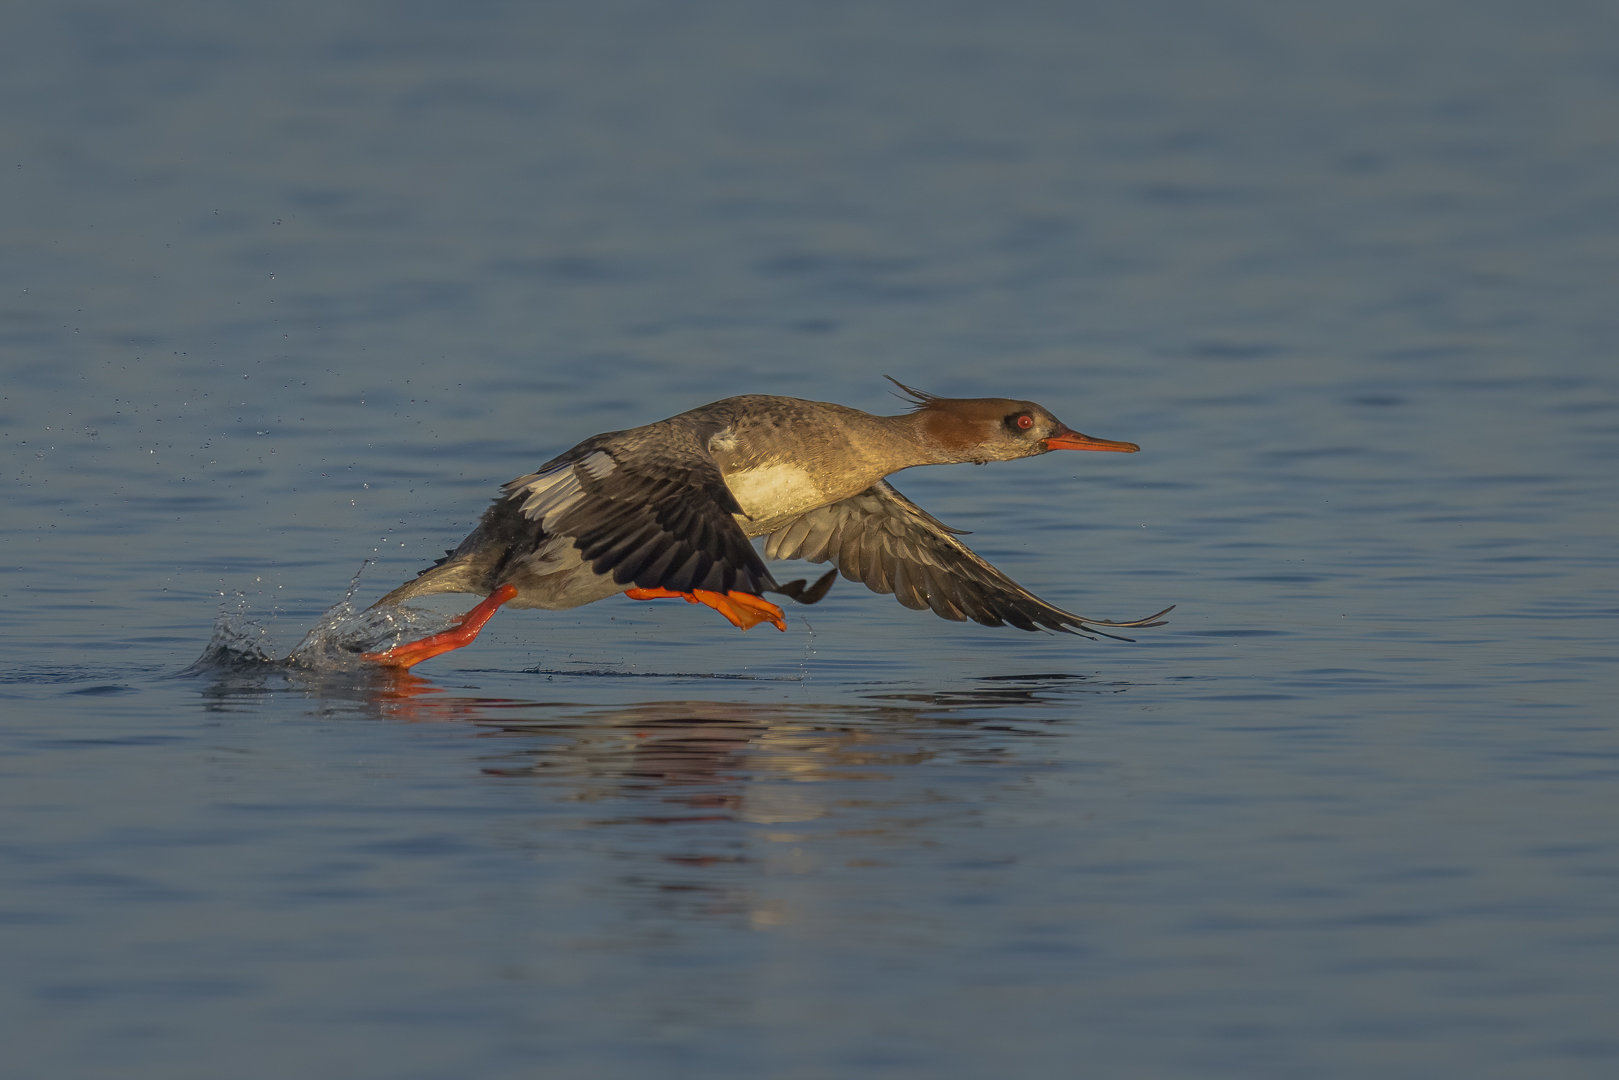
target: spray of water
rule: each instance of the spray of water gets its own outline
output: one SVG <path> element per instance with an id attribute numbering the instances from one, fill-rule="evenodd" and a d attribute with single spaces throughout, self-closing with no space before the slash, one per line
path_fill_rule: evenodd
<path id="1" fill-rule="evenodd" d="M 353 601 L 363 573 L 372 560 L 367 560 L 353 577 L 342 599 L 327 610 L 289 655 L 277 657 L 270 642 L 268 630 L 258 623 L 243 593 L 221 605 L 211 637 L 198 659 L 181 674 L 188 675 L 235 670 L 284 670 L 335 671 L 369 669 L 375 666 L 361 659 L 361 653 L 384 650 L 404 640 L 414 640 L 448 628 L 454 617 L 418 609 L 394 606 L 356 611 Z"/>

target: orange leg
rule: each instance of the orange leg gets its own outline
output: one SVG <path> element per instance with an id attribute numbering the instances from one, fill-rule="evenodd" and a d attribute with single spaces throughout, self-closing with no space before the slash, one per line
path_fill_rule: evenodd
<path id="1" fill-rule="evenodd" d="M 501 586 L 480 603 L 458 618 L 450 628 L 417 641 L 397 646 L 385 651 L 362 654 L 362 659 L 388 667 L 408 669 L 432 657 L 470 644 L 498 609 L 519 594 L 515 586 L 508 584 Z"/>
<path id="2" fill-rule="evenodd" d="M 688 603 L 699 603 L 713 608 L 740 629 L 746 630 L 762 622 L 771 622 L 779 631 L 787 630 L 782 609 L 760 597 L 744 592 L 732 591 L 724 594 L 706 590 L 695 590 L 687 594 L 661 588 L 646 589 L 634 588 L 626 591 L 625 595 L 634 600 L 649 600 L 663 598 L 683 597 Z"/>

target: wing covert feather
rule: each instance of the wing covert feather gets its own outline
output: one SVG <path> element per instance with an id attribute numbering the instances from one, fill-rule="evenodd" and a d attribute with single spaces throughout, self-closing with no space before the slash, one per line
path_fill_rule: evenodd
<path id="1" fill-rule="evenodd" d="M 651 438 L 623 432 L 594 437 L 534 472 L 504 485 L 505 497 L 520 502 L 521 512 L 551 535 L 568 536 L 596 574 L 610 574 L 619 585 L 689 592 L 695 589 L 758 594 L 777 584 L 732 514 L 742 512 L 699 432 L 665 423 L 640 430 L 664 429 Z"/>

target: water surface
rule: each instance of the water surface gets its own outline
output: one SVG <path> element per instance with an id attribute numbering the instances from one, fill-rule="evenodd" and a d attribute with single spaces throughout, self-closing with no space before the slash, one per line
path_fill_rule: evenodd
<path id="1" fill-rule="evenodd" d="M 1619 148 L 1614 15 L 1602 4 L 1138 5 L 965 5 L 284 3 L 38 6 L 8 21 L 0 62 L 7 93 L 0 417 L 6 447 L 0 959 L 8 1060 L 19 1076 L 1065 1076 L 1410 1077 L 1607 1077 L 1616 1062 L 1616 564 L 1619 383 L 1612 357 Z M 499 485 L 582 439 L 737 393 L 781 393 L 898 412 L 882 373 L 941 394 L 1031 397 L 1086 433 L 1142 443 L 1143 452 L 916 471 L 894 482 L 1012 576 L 1061 607 L 1119 620 L 1178 604 L 1171 623 L 1130 644 L 948 624 L 841 581 L 824 602 L 744 635 L 688 604 L 608 601 L 567 613 L 502 612 L 472 648 L 427 662 L 416 675 L 194 663 L 219 624 L 283 657 L 351 586 L 363 606 L 460 540 Z"/>

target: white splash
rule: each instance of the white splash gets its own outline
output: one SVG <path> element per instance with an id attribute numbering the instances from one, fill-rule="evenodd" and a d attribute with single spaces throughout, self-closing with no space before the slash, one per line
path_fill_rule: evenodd
<path id="1" fill-rule="evenodd" d="M 197 660 L 179 675 L 191 675 L 228 670 L 286 670 L 292 668 L 327 671 L 373 669 L 374 665 L 361 659 L 361 653 L 384 650 L 404 640 L 415 640 L 448 628 L 454 617 L 414 608 L 395 606 L 357 611 L 352 601 L 368 560 L 353 577 L 343 598 L 325 612 L 292 653 L 278 658 L 270 641 L 269 631 L 258 623 L 242 594 L 237 594 L 234 606 L 222 604 L 210 640 Z"/>

